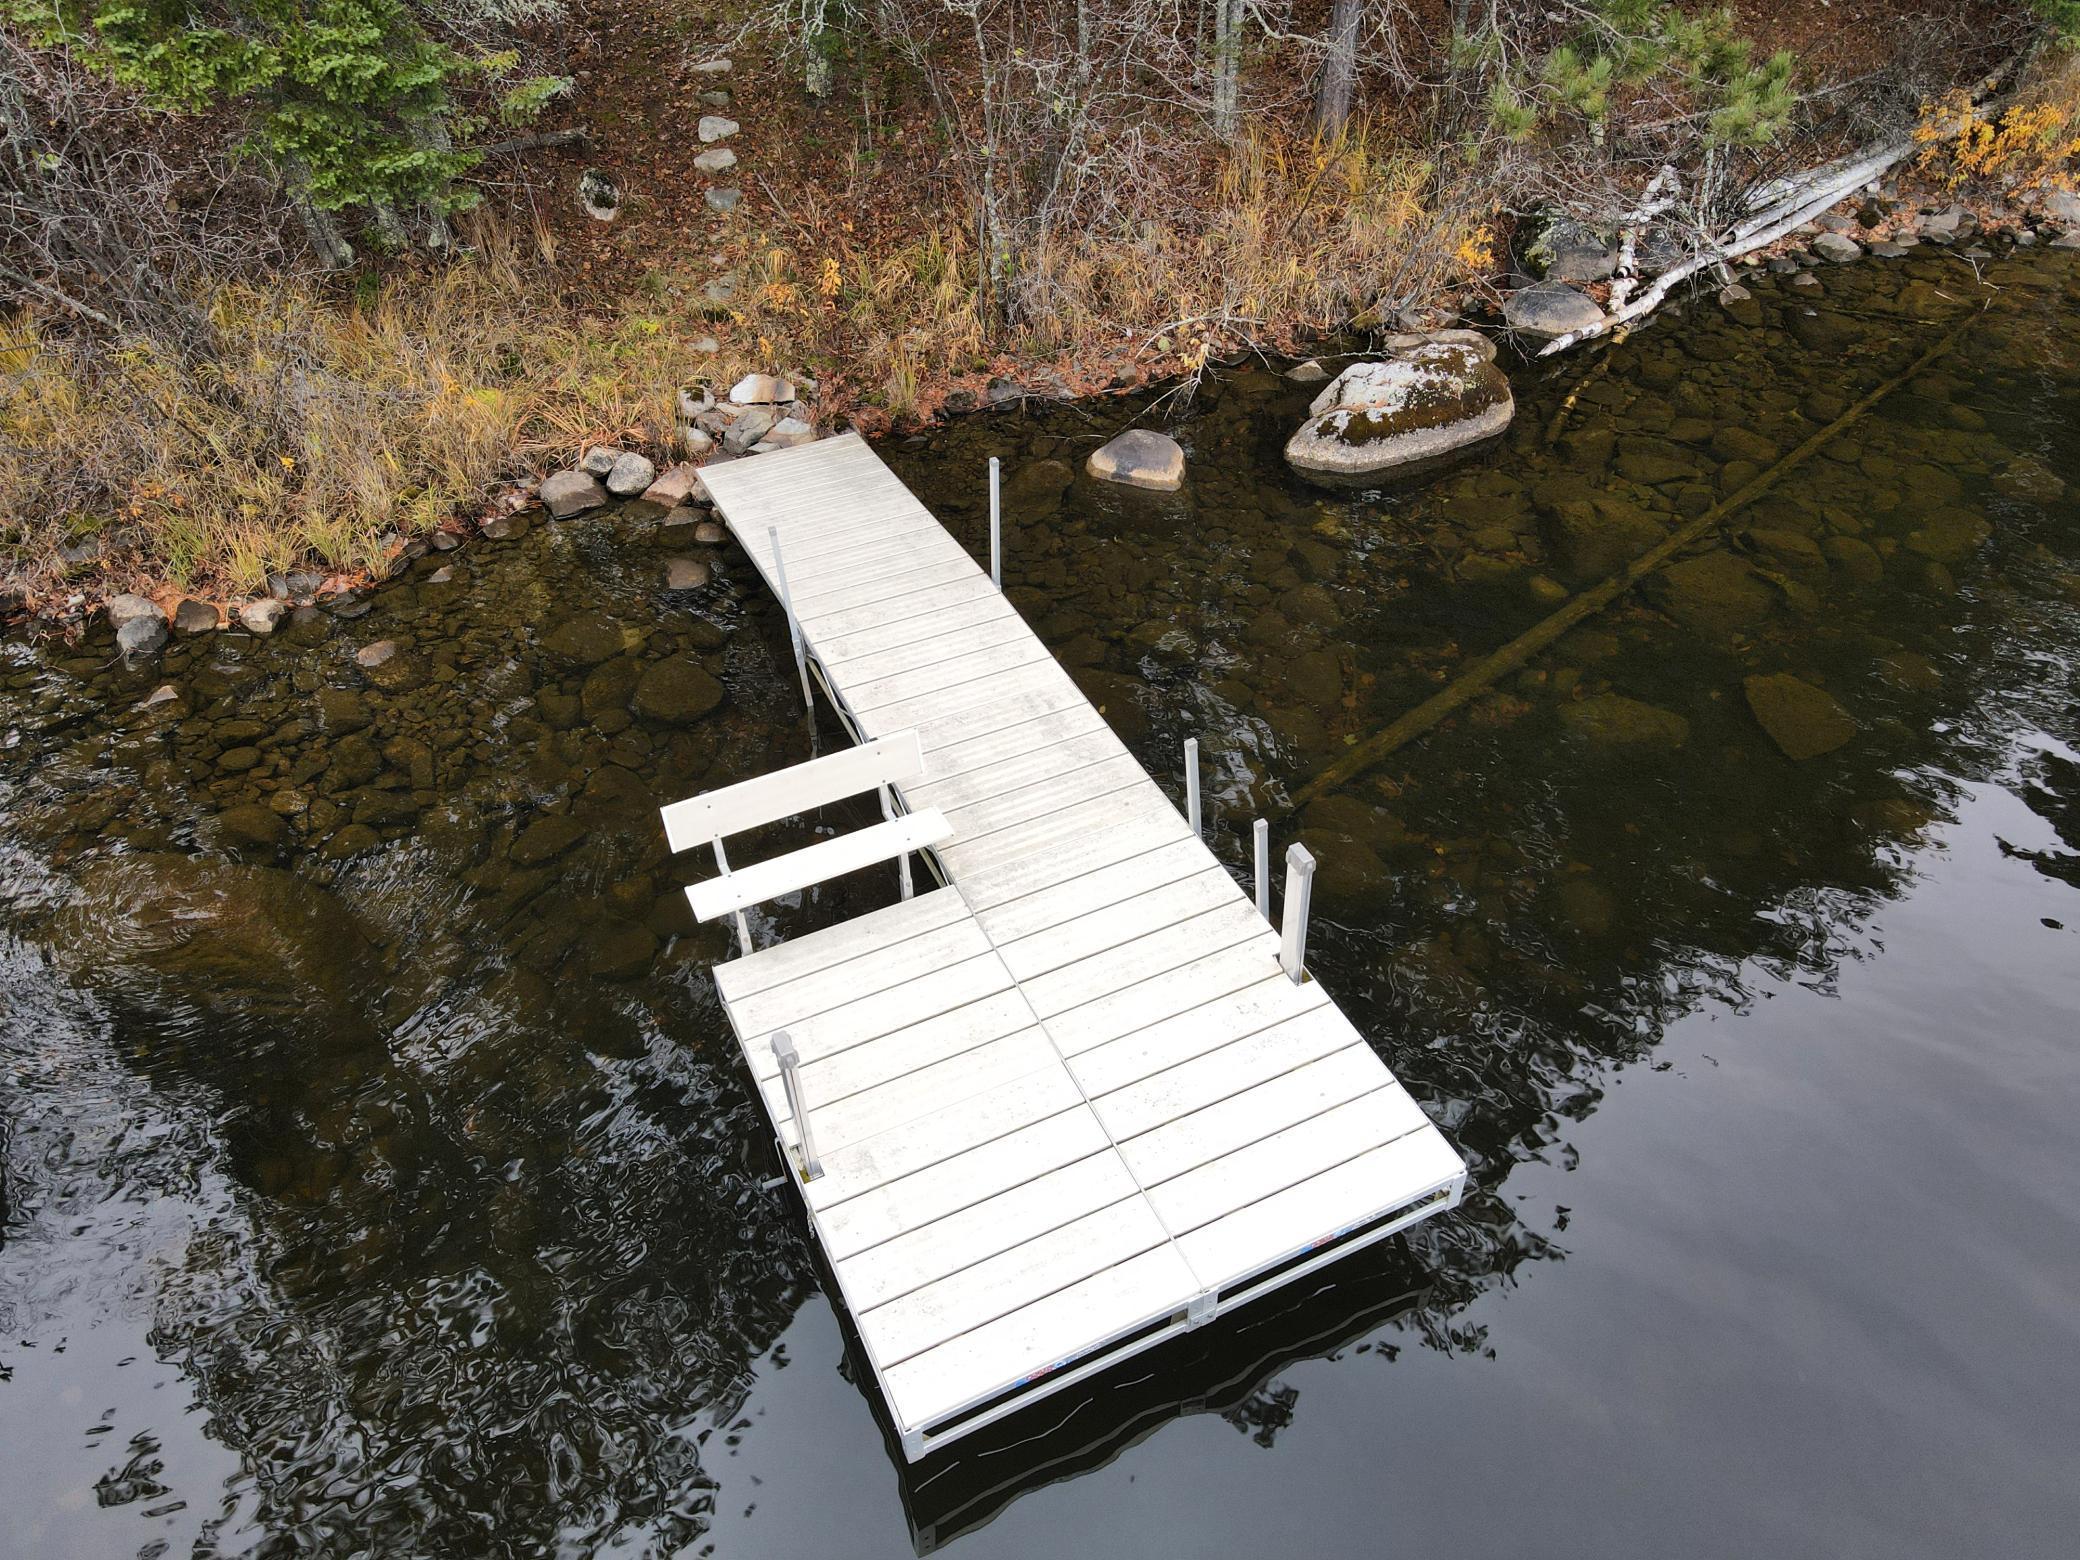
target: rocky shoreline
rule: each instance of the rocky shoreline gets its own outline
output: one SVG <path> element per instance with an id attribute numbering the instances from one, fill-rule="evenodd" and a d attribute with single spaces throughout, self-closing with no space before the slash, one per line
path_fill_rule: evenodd
<path id="1" fill-rule="evenodd" d="M 802 445 L 851 424 L 844 407 L 815 407 L 818 383 L 803 373 L 753 373 L 723 391 L 696 383 L 678 391 L 675 441 L 687 458 L 661 470 L 642 450 L 603 445 L 587 450 L 577 465 L 504 492 L 480 515 L 401 542 L 388 570 L 393 578 L 430 552 L 450 552 L 477 535 L 496 541 L 520 534 L 535 517 L 566 521 L 618 499 L 639 497 L 680 513 L 677 525 L 691 541 L 704 520 L 700 465 Z M 1901 259 L 1935 250 L 1976 267 L 2009 248 L 2080 249 L 2080 195 L 2053 188 L 1978 207 L 1930 196 L 1889 178 L 1868 187 L 1782 242 L 1730 263 L 1717 299 L 1739 320 L 1751 295 L 1740 277 L 1789 277 L 1792 287 L 1817 285 L 1818 272 L 1868 259 Z M 165 589 L 95 598 L 86 592 L 32 610 L 0 600 L 0 615 L 27 621 L 34 631 L 77 636 L 96 613 L 105 617 L 126 657 L 150 657 L 178 638 L 228 631 L 267 636 L 315 609 L 350 616 L 384 580 L 297 569 L 270 574 L 266 596 L 220 601 Z M 1495 293 L 1485 319 L 1470 309 L 1461 319 L 1534 347 L 1598 317 L 1619 257 L 1617 240 L 1577 222 L 1562 219 L 1526 233 L 1512 287 Z M 1018 406 L 1033 396 L 1056 400 L 1070 392 L 1058 374 L 1032 388 L 994 379 L 986 393 L 958 390 L 943 397 L 936 420 Z M 705 578 L 699 559 L 675 558 L 664 565 L 678 588 L 695 588 Z M 1114 394 L 1134 387 L 1116 378 Z M 1312 358 L 1292 370 L 1304 378 Z M 1426 328 L 1459 322 L 1422 320 Z"/>

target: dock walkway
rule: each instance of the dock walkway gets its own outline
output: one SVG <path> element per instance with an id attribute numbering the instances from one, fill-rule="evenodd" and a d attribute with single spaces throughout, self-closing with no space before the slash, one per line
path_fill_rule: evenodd
<path id="1" fill-rule="evenodd" d="M 1282 968 L 1279 936 L 977 564 L 857 435 L 705 469 L 709 493 L 769 585 L 791 602 L 809 665 L 853 733 L 864 740 L 917 733 L 923 777 L 896 788 L 901 812 L 937 809 L 950 827 L 935 851 L 945 885 L 870 914 L 720 963 L 714 978 L 783 1145 L 800 1142 L 772 1042 L 790 1035 L 821 1174 L 788 1162 L 910 1459 L 1460 1199 L 1463 1164 L 1318 982 Z"/>

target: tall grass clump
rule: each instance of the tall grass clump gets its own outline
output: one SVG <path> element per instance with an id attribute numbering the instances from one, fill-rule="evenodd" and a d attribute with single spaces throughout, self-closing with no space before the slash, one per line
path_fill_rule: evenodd
<path id="1" fill-rule="evenodd" d="M 403 272 L 343 299 L 306 280 L 216 283 L 196 303 L 211 327 L 207 354 L 177 351 L 143 334 L 105 340 L 60 332 L 26 314 L 0 325 L 0 573 L 34 596 L 64 584 L 63 546 L 98 540 L 98 574 L 231 595 L 256 590 L 269 572 L 310 564 L 349 570 L 377 568 L 403 537 L 473 507 L 540 457 L 559 458 L 599 438 L 664 442 L 681 355 L 671 333 L 637 316 L 582 330 L 540 295 L 540 280 L 495 252 L 432 272 Z"/>

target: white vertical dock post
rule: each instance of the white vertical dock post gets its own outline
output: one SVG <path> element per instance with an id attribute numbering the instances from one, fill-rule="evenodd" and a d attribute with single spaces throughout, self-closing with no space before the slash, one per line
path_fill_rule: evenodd
<path id="1" fill-rule="evenodd" d="M 1288 849 L 1286 890 L 1282 914 L 1280 964 L 1294 984 L 1303 979 L 1312 881 L 1316 866 L 1315 858 L 1303 845 L 1295 843 Z"/>
<path id="2" fill-rule="evenodd" d="M 798 1129 L 800 1155 L 804 1180 L 814 1180 L 822 1174 L 800 1078 L 798 1052 L 790 1036 L 781 1030 L 773 1039 L 773 1053 L 780 1067 L 783 1089 L 791 1116 Z"/>
<path id="3" fill-rule="evenodd" d="M 1202 838 L 1199 762 L 1199 745 L 1196 738 L 1187 738 L 1184 743 L 1184 754 L 1187 819 L 1194 836 Z"/>
<path id="4" fill-rule="evenodd" d="M 1270 901 L 1269 823 L 1261 818 L 1254 821 L 1253 827 L 1255 895 L 1257 914 L 1269 924 L 1271 919 Z"/>
<path id="5" fill-rule="evenodd" d="M 910 900 L 914 894 L 910 862 L 910 853 L 906 850 L 898 856 L 901 899 Z M 893 821 L 897 816 L 894 808 L 891 787 L 884 781 L 879 788 L 879 797 L 884 820 Z"/>
<path id="6" fill-rule="evenodd" d="M 813 697 L 809 675 L 807 671 L 804 643 L 799 624 L 792 607 L 791 596 L 786 579 L 777 527 L 769 526 L 768 533 L 776 583 L 786 617 L 793 651 L 801 681 L 806 707 L 813 711 Z"/>
<path id="7" fill-rule="evenodd" d="M 988 463 L 989 483 L 991 576 L 993 585 L 998 591 L 1002 590 L 1001 546 L 1000 463 L 998 457 L 990 456 Z"/>

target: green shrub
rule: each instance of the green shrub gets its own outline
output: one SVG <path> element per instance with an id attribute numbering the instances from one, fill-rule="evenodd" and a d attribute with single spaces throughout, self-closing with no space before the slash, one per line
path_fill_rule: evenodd
<path id="1" fill-rule="evenodd" d="M 457 101 L 461 88 L 512 69 L 514 54 L 469 56 L 429 35 L 403 0 L 207 0 L 0 0 L 0 14 L 40 47 L 68 49 L 88 66 L 137 91 L 147 107 L 174 113 L 235 112 L 245 119 L 247 151 L 271 166 L 296 195 L 321 211 L 422 209 L 440 217 L 473 203 L 474 193 L 457 182 L 479 159 L 468 143 L 484 122 Z M 499 101 L 502 119 L 532 115 L 565 84 L 553 77 L 506 83 Z"/>

